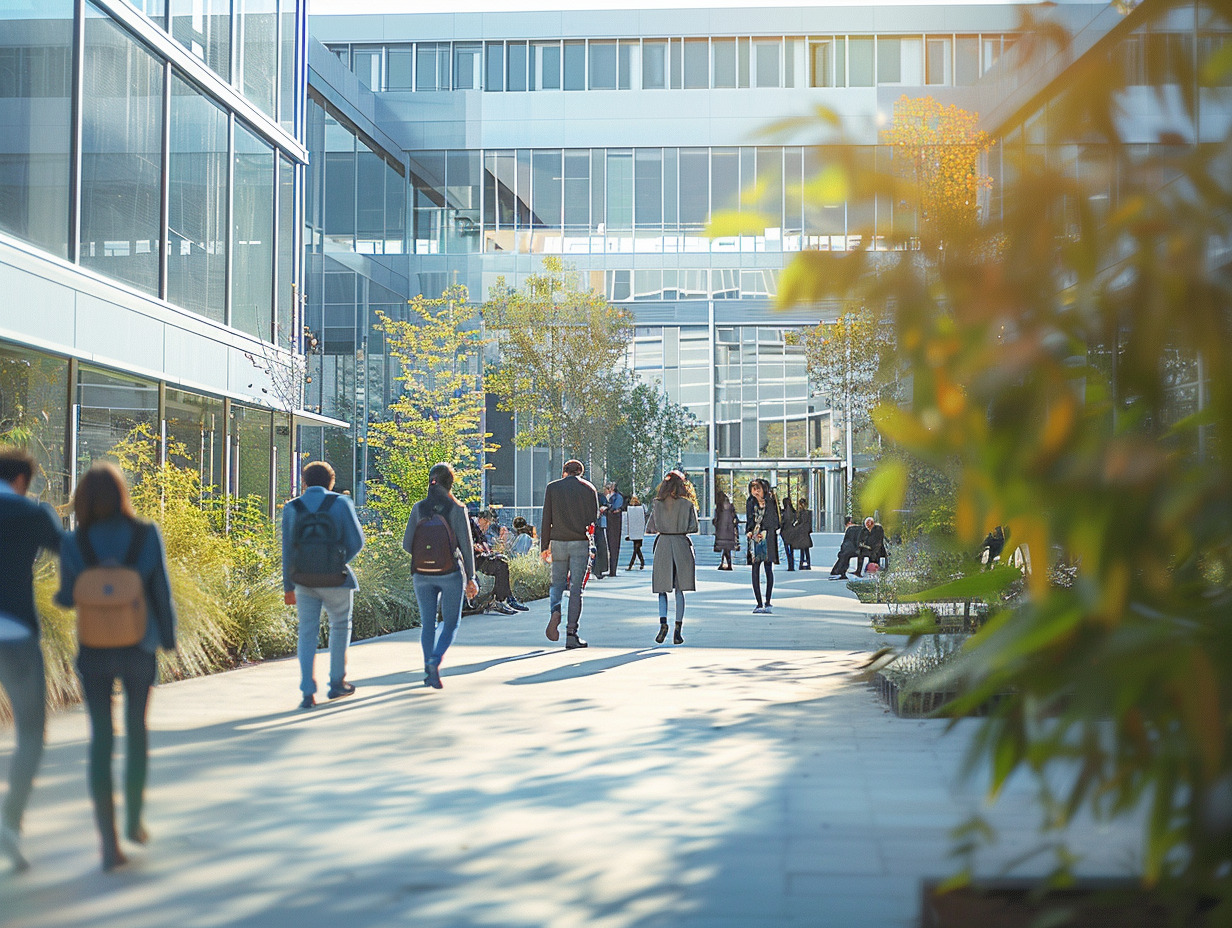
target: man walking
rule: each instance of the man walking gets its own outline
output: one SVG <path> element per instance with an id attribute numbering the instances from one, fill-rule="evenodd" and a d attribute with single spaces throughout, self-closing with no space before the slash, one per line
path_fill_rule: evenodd
<path id="1" fill-rule="evenodd" d="M 585 648 L 588 643 L 579 637 L 579 626 L 582 603 L 582 589 L 590 554 L 590 542 L 588 530 L 599 519 L 599 501 L 595 487 L 583 478 L 584 464 L 572 458 L 564 464 L 562 478 L 548 484 L 545 494 L 540 531 L 541 556 L 552 563 L 552 579 L 550 595 L 550 618 L 546 630 L 547 640 L 558 641 L 561 618 L 561 607 L 566 581 L 569 585 L 569 606 L 566 630 L 566 649 Z"/>
<path id="2" fill-rule="evenodd" d="M 495 553 L 492 546 L 490 531 L 493 521 L 491 510 L 484 510 L 470 520 L 476 569 L 480 572 L 494 578 L 494 598 L 492 609 L 501 614 L 510 615 L 530 609 L 515 598 L 511 589 L 509 561 L 505 556 Z"/>
<path id="3" fill-rule="evenodd" d="M 34 458 L 22 449 L 0 447 L 0 535 L 4 540 L 4 556 L 0 561 L 0 684 L 8 695 L 15 723 L 16 747 L 11 763 L 8 792 L 0 812 L 0 850 L 8 857 L 17 872 L 29 867 L 20 850 L 19 836 L 24 812 L 43 753 L 45 725 L 45 668 L 39 640 L 40 625 L 33 594 L 33 565 L 40 549 L 58 552 L 62 535 L 61 524 L 53 509 L 25 498 L 34 474 Z"/>
<path id="4" fill-rule="evenodd" d="M 618 489 L 617 485 L 614 481 L 607 485 L 608 510 L 606 515 L 607 523 L 606 532 L 608 545 L 609 577 L 616 577 L 619 561 L 619 552 L 621 547 L 623 514 L 626 507 L 625 499 Z"/>
<path id="5" fill-rule="evenodd" d="M 846 580 L 851 559 L 859 555 L 859 536 L 861 532 L 861 527 L 855 523 L 849 515 L 845 520 L 845 530 L 836 561 L 830 572 L 829 579 L 834 580 Z"/>
<path id="6" fill-rule="evenodd" d="M 881 559 L 886 557 L 884 528 L 870 516 L 864 520 L 864 527 L 859 536 L 858 547 L 856 577 L 862 577 L 864 564 L 866 560 L 880 564 Z"/>
<path id="7" fill-rule="evenodd" d="M 289 605 L 297 605 L 298 627 L 297 653 L 301 674 L 301 710 L 314 707 L 317 686 L 313 672 L 322 608 L 329 617 L 330 686 L 327 697 L 332 700 L 353 694 L 356 687 L 345 680 L 347 648 L 351 637 L 353 597 L 358 585 L 349 563 L 363 547 L 364 536 L 352 503 L 348 496 L 334 493 L 335 472 L 327 462 L 319 461 L 307 464 L 302 471 L 304 494 L 283 506 L 282 537 L 284 600 Z"/>

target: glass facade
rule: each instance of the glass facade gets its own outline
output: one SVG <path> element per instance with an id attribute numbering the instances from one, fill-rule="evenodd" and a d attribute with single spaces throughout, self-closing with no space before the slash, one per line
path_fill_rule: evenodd
<path id="1" fill-rule="evenodd" d="M 65 440 L 68 422 L 68 361 L 40 353 L 0 344 L 0 444 L 15 444 L 26 447 L 35 455 L 38 468 L 30 487 L 30 495 L 60 507 L 68 503 L 68 454 Z"/>

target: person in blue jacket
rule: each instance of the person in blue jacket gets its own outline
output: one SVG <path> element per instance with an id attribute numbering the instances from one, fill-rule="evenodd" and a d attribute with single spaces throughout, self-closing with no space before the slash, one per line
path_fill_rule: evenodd
<path id="1" fill-rule="evenodd" d="M 102 847 L 103 870 L 111 870 L 127 862 L 117 840 L 112 772 L 113 744 L 112 694 L 116 678 L 121 681 L 125 696 L 126 760 L 124 785 L 127 839 L 142 845 L 149 840 L 143 821 L 143 807 L 148 765 L 148 738 L 146 719 L 150 692 L 157 675 L 156 649 L 176 649 L 176 615 L 172 600 L 163 541 L 157 527 L 136 518 L 123 475 L 112 463 L 96 461 L 79 482 L 72 502 L 78 528 L 64 538 L 61 548 L 61 584 L 55 598 L 62 607 L 74 606 L 74 584 L 87 566 L 83 549 L 92 550 L 99 563 L 123 563 L 133 544 L 134 533 L 143 533 L 133 566 L 141 578 L 147 606 L 147 622 L 144 636 L 138 644 L 121 648 L 78 647 L 77 664 L 90 723 L 89 785 Z"/>
<path id="2" fill-rule="evenodd" d="M 328 614 L 329 622 L 330 685 L 327 697 L 332 700 L 354 694 L 355 686 L 345 680 L 347 651 L 351 638 L 353 599 L 358 583 L 349 563 L 362 549 L 365 539 L 350 497 L 332 492 L 336 474 L 328 462 L 318 461 L 306 464 L 301 473 L 305 489 L 302 495 L 284 506 L 282 513 L 282 566 L 285 604 L 297 606 L 298 630 L 297 653 L 300 670 L 301 709 L 311 709 L 315 704 L 316 683 L 314 669 L 322 608 Z M 295 581 L 295 526 L 301 514 L 317 513 L 323 506 L 328 506 L 326 514 L 334 522 L 345 553 L 345 561 L 333 585 L 307 585 Z"/>
<path id="3" fill-rule="evenodd" d="M 60 519 L 52 508 L 26 497 L 34 472 L 34 458 L 21 448 L 0 447 L 0 538 L 4 539 L 3 556 L 0 560 L 0 684 L 8 696 L 14 720 L 16 743 L 9 772 L 9 788 L 0 812 L 0 848 L 18 872 L 29 866 L 21 852 L 19 838 L 23 816 L 43 752 L 45 725 L 45 670 L 40 642 L 40 624 L 33 596 L 33 566 L 40 549 L 59 552 L 62 534 Z"/>

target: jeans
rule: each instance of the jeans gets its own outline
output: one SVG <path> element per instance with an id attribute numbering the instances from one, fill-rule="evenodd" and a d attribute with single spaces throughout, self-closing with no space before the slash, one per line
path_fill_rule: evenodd
<path id="1" fill-rule="evenodd" d="M 569 586 L 569 605 L 566 629 L 567 635 L 577 635 L 582 605 L 582 588 L 589 560 L 590 546 L 587 540 L 569 541 L 552 540 L 550 544 L 552 560 L 552 580 L 550 594 L 550 612 L 560 612 L 566 581 Z"/>
<path id="2" fill-rule="evenodd" d="M 89 782 L 99 833 L 105 845 L 114 846 L 116 838 L 112 764 L 114 737 L 112 710 L 112 694 L 116 677 L 121 680 L 125 697 L 126 764 L 125 769 L 125 809 L 129 833 L 141 825 L 143 800 L 148 768 L 148 740 L 146 717 L 150 692 L 156 678 L 157 667 L 155 654 L 135 646 L 126 648 L 102 649 L 82 647 L 76 659 L 91 727 L 91 739 L 89 751 Z"/>
<path id="3" fill-rule="evenodd" d="M 784 542 L 783 546 L 785 553 L 789 571 L 794 571 L 795 567 L 794 556 L 794 551 L 792 546 Z"/>
<path id="4" fill-rule="evenodd" d="M 16 747 L 11 763 L 8 792 L 3 805 L 1 824 L 19 832 L 22 819 L 32 788 L 34 777 L 43 755 L 45 726 L 45 675 L 43 655 L 37 639 L 33 635 L 27 640 L 0 644 L 0 682 L 7 694 L 12 707 L 15 725 Z"/>
<path id="5" fill-rule="evenodd" d="M 811 569 L 811 548 L 798 548 L 797 551 L 799 557 L 798 564 L 799 570 Z"/>
<path id="6" fill-rule="evenodd" d="M 412 581 L 419 608 L 421 627 L 421 640 L 425 665 L 439 665 L 444 654 L 452 642 L 461 617 L 464 589 L 464 579 L 461 570 L 441 575 L 413 574 Z M 438 606 L 443 620 L 443 627 L 437 637 L 436 621 Z"/>
<path id="7" fill-rule="evenodd" d="M 301 674 L 300 690 L 305 695 L 315 695 L 317 688 L 314 673 L 314 663 L 320 631 L 320 618 L 323 607 L 329 618 L 330 687 L 336 687 L 345 681 L 346 665 L 346 652 L 351 636 L 351 622 L 354 590 L 343 587 L 307 587 L 296 584 L 295 588 L 298 620 L 298 639 L 297 652 Z"/>

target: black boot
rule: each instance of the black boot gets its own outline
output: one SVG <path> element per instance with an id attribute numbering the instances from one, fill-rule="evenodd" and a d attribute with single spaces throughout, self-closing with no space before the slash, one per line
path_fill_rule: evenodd
<path id="1" fill-rule="evenodd" d="M 680 645 L 684 643 L 682 632 L 683 621 L 676 621 L 673 640 L 674 644 Z M 666 624 L 661 631 L 661 633 L 666 633 Z"/>
<path id="2" fill-rule="evenodd" d="M 667 637 L 669 626 L 666 618 L 661 618 L 659 631 L 655 639 L 656 643 L 663 643 Z"/>

